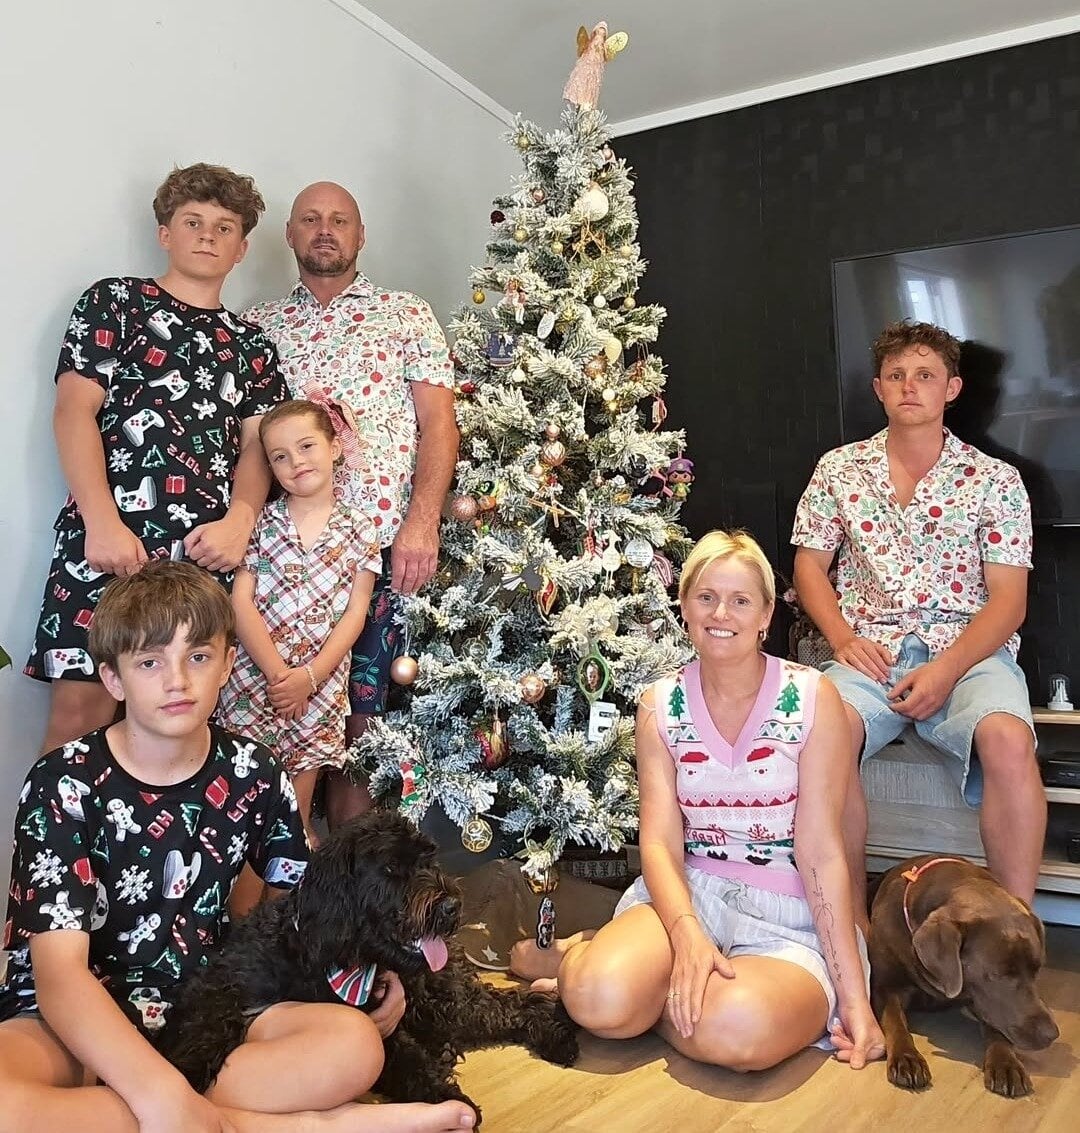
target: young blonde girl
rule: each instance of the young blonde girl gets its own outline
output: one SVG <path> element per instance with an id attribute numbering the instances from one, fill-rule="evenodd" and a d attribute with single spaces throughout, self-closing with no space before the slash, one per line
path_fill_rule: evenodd
<path id="1" fill-rule="evenodd" d="M 239 646 L 235 667 L 220 697 L 218 717 L 226 727 L 271 746 L 290 774 L 309 841 L 316 844 L 311 825 L 311 801 L 319 773 L 323 767 L 342 768 L 344 763 L 349 651 L 362 629 L 382 559 L 373 523 L 360 512 L 334 496 L 334 466 L 343 451 L 329 408 L 310 401 L 292 400 L 273 408 L 260 421 L 260 437 L 271 469 L 283 493 L 264 507 L 256 524 L 244 563 L 237 573 L 232 592 Z"/>

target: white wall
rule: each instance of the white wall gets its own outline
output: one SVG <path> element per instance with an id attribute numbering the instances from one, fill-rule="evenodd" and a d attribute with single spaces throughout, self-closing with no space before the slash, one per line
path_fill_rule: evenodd
<path id="1" fill-rule="evenodd" d="M 507 187 L 518 162 L 502 138 L 504 124 L 326 0 L 39 0 L 6 7 L 0 82 L 0 213 L 5 225 L 0 287 L 0 443 L 6 482 L 0 485 L 0 638 L 16 665 L 0 675 L 0 901 L 6 896 L 12 822 L 19 786 L 43 734 L 48 689 L 18 672 L 30 647 L 52 542 L 51 526 L 64 493 L 51 435 L 52 376 L 62 332 L 75 297 L 93 279 L 112 274 L 155 274 L 162 269 L 150 203 L 159 183 L 173 165 L 209 160 L 254 175 L 268 205 L 246 260 L 231 276 L 223 298 L 234 310 L 259 297 L 283 294 L 294 278 L 294 264 L 281 235 L 291 198 L 308 181 L 332 178 L 351 188 L 360 200 L 369 238 L 361 264 L 376 281 L 419 291 L 443 318 L 468 292 L 466 270 L 483 256 L 490 199 Z"/>

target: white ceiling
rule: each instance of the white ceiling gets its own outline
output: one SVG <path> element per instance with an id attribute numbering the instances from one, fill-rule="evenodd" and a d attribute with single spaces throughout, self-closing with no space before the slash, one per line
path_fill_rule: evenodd
<path id="1" fill-rule="evenodd" d="M 385 23 L 507 111 L 521 111 L 542 124 L 554 124 L 561 107 L 561 89 L 574 61 L 576 27 L 607 19 L 611 31 L 627 30 L 631 44 L 606 70 L 601 105 L 613 123 L 639 128 L 930 62 L 1080 30 L 1080 2 L 1067 0 L 605 0 L 368 0 L 332 0 L 370 24 Z"/>

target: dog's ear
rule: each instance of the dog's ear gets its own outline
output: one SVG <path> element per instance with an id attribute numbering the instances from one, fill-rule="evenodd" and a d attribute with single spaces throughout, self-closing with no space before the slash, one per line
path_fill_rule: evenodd
<path id="1" fill-rule="evenodd" d="M 946 908 L 938 908 L 915 930 L 912 940 L 915 953 L 922 965 L 930 982 L 947 998 L 953 999 L 960 993 L 963 983 L 963 975 L 960 957 L 962 938 L 960 930 Z"/>

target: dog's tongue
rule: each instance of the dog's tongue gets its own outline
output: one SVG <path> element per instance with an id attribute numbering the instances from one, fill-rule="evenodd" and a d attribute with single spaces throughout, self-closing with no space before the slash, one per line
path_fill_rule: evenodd
<path id="1" fill-rule="evenodd" d="M 448 960 L 448 949 L 445 941 L 440 937 L 427 937 L 420 940 L 420 947 L 431 971 L 435 972 L 441 970 L 446 964 Z"/>

